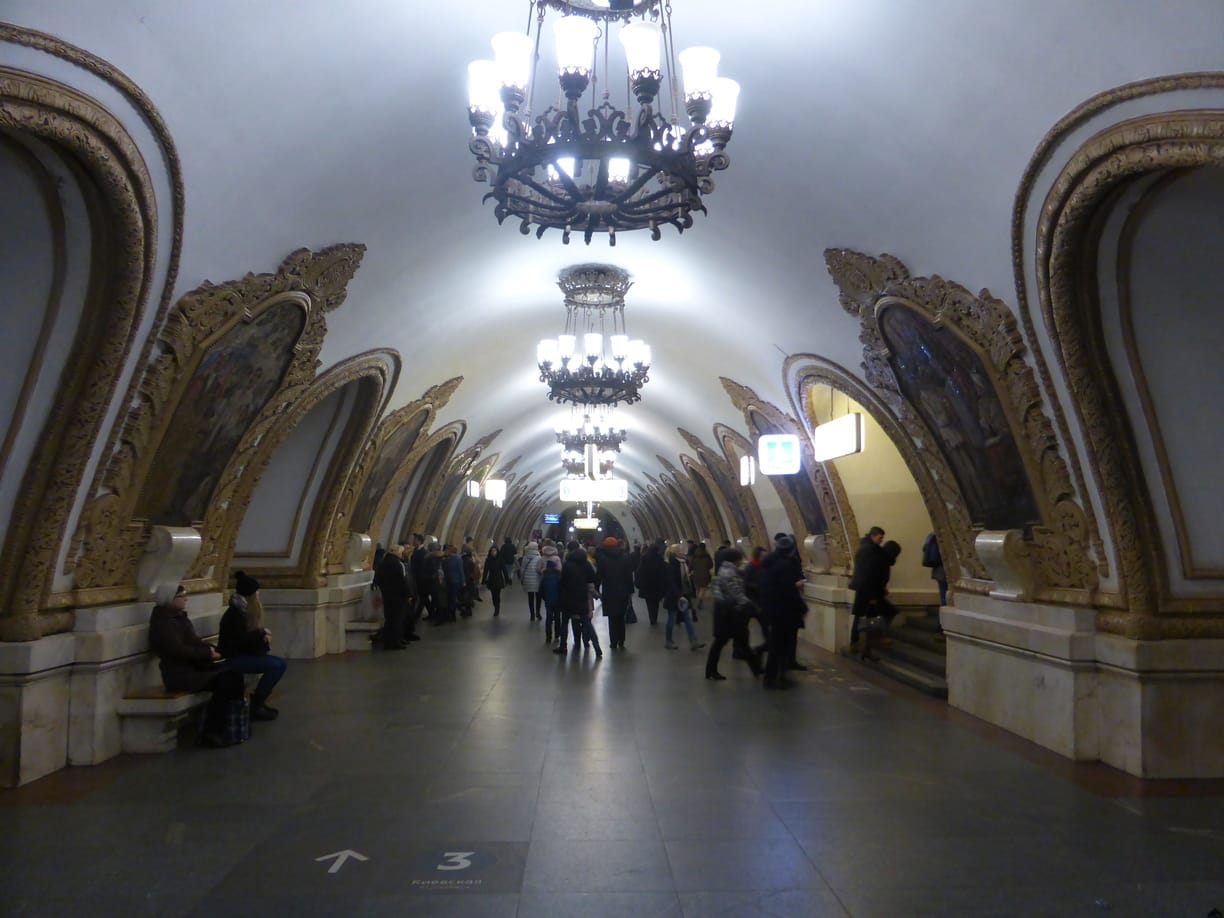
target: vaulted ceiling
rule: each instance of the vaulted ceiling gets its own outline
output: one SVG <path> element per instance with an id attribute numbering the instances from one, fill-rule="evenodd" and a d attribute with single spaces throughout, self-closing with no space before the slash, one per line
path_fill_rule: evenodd
<path id="1" fill-rule="evenodd" d="M 332 317 L 321 357 L 324 368 L 374 347 L 399 350 L 404 363 L 390 411 L 457 374 L 465 379 L 433 425 L 466 420 L 462 450 L 500 428 L 490 448 L 536 481 L 560 474 L 552 428 L 562 411 L 547 401 L 533 361 L 537 339 L 560 332 L 564 314 L 556 274 L 577 261 L 608 261 L 633 275 L 626 312 L 629 331 L 653 345 L 654 366 L 641 403 L 621 413 L 630 435 L 616 470 L 637 486 L 663 471 L 659 458 L 689 452 L 681 427 L 712 444 L 715 423 L 745 428 L 719 379 L 727 375 L 777 405 L 788 404 L 781 367 L 786 355 L 810 351 L 859 373 L 858 320 L 841 309 L 821 253 L 830 246 L 898 256 L 915 274 L 937 274 L 1015 304 L 1012 215 L 1018 184 L 1042 138 L 1067 112 L 1096 93 L 1139 79 L 1221 66 L 1224 5 L 1215 0 L 934 0 L 922 3 L 879 0 L 673 2 L 677 45 L 710 44 L 722 51 L 722 70 L 743 85 L 729 168 L 691 231 L 653 242 L 640 233 L 564 246 L 555 232 L 539 240 L 495 221 L 467 152 L 466 63 L 486 55 L 492 32 L 523 27 L 528 5 L 520 0 L 473 0 L 459 4 L 352 0 L 348 3 L 6 0 L 3 17 L 83 47 L 118 68 L 149 96 L 177 148 L 185 191 L 183 241 L 175 297 L 202 284 L 275 269 L 290 251 L 356 241 L 367 248 L 343 308 Z"/>

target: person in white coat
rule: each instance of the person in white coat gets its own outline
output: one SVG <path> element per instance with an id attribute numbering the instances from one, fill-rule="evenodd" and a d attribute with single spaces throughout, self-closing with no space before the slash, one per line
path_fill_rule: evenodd
<path id="1" fill-rule="evenodd" d="M 540 574 L 538 566 L 541 557 L 538 542 L 532 541 L 527 543 L 522 557 L 519 563 L 520 580 L 527 595 L 530 614 L 530 620 L 534 621 L 542 618 L 542 604 L 539 597 L 540 581 Z"/>

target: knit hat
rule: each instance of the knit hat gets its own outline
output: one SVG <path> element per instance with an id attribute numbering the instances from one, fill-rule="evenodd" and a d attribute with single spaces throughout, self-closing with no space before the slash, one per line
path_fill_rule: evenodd
<path id="1" fill-rule="evenodd" d="M 783 536 L 775 541 L 775 546 L 776 550 L 785 553 L 789 552 L 795 549 L 796 545 L 795 540 L 788 536 Z"/>
<path id="2" fill-rule="evenodd" d="M 539 547 L 538 543 L 534 541 L 527 542 L 526 549 L 528 551 L 538 551 Z"/>
<path id="3" fill-rule="evenodd" d="M 181 584 L 173 583 L 162 583 L 157 588 L 155 592 L 155 600 L 158 605 L 165 606 L 170 606 L 179 593 L 186 592 Z"/>
<path id="4" fill-rule="evenodd" d="M 619 544 L 617 538 L 609 536 L 602 543 L 604 547 L 615 547 Z"/>
<path id="5" fill-rule="evenodd" d="M 259 582 L 253 577 L 247 576 L 244 571 L 239 571 L 235 574 L 236 578 L 237 593 L 242 596 L 247 597 L 254 595 L 260 588 Z"/>

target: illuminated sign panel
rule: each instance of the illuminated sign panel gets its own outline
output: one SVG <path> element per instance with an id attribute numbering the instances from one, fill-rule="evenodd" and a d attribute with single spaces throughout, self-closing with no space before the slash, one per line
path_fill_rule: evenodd
<path id="1" fill-rule="evenodd" d="M 817 426 L 814 430 L 811 438 L 816 460 L 823 462 L 860 452 L 863 448 L 863 430 L 862 413 L 854 412 Z"/>
<path id="2" fill-rule="evenodd" d="M 581 479 L 562 479 L 560 483 L 560 501 L 581 503 L 586 502 L 623 502 L 628 500 L 628 480 L 612 479 Z"/>
<path id="3" fill-rule="evenodd" d="M 761 435 L 758 440 L 758 452 L 757 459 L 760 472 L 765 475 L 785 475 L 798 473 L 801 467 L 800 439 L 795 435 L 783 434 Z"/>

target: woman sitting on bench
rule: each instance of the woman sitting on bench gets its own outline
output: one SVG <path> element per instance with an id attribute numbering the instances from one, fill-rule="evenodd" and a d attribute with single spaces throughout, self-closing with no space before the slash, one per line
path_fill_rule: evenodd
<path id="1" fill-rule="evenodd" d="M 220 651 L 230 668 L 244 674 L 260 674 L 260 679 L 251 697 L 251 716 L 253 720 L 270 721 L 278 716 L 278 710 L 268 705 L 266 701 L 286 670 L 286 660 L 270 653 L 271 632 L 263 626 L 259 615 L 261 607 L 257 596 L 260 586 L 257 580 L 240 571 L 236 575 L 236 589 L 220 622 L 218 643 Z"/>

